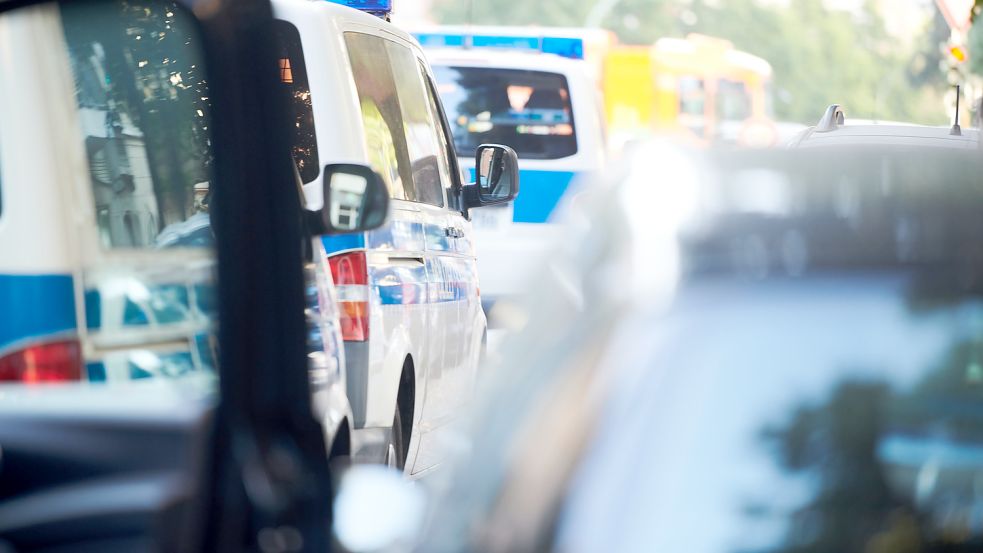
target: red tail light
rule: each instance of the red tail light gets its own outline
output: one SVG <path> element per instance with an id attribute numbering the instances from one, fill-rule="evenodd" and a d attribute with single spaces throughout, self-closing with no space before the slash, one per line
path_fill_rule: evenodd
<path id="1" fill-rule="evenodd" d="M 342 334 L 345 341 L 366 341 L 369 336 L 369 294 L 367 264 L 364 252 L 353 252 L 330 257 L 329 262 L 339 302 Z"/>
<path id="2" fill-rule="evenodd" d="M 81 380 L 83 362 L 79 343 L 74 339 L 32 345 L 9 353 L 0 358 L 0 382 L 43 383 L 77 381 Z"/>

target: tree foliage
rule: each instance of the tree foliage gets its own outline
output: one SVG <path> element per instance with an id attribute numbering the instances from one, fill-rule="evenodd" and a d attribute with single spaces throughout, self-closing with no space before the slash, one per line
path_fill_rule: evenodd
<path id="1" fill-rule="evenodd" d="M 855 13 L 831 10 L 823 0 L 790 0 L 786 5 L 756 0 L 622 0 L 603 18 L 603 26 L 615 32 L 623 43 L 648 44 L 663 36 L 681 37 L 694 32 L 729 39 L 740 49 L 768 60 L 774 68 L 775 114 L 778 119 L 814 123 L 830 103 L 843 103 L 849 116 L 940 124 L 946 122 L 940 95 L 946 84 L 940 66 L 940 19 L 929 21 L 910 49 L 886 31 L 884 20 L 877 6 L 887 4 L 868 1 Z M 508 0 L 469 3 L 453 0 L 436 0 L 435 15 L 440 22 L 484 24 L 582 26 L 597 0 L 551 0 L 547 2 Z"/>

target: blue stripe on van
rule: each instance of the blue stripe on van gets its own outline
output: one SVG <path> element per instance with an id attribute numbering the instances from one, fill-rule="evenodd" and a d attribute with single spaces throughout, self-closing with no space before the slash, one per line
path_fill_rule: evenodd
<path id="1" fill-rule="evenodd" d="M 473 263 L 459 257 L 442 255 L 446 252 L 471 252 L 470 244 L 463 246 L 447 236 L 442 225 L 399 220 L 394 220 L 380 228 L 366 233 L 342 236 L 325 236 L 321 239 L 328 256 L 351 250 L 364 250 L 391 252 L 407 251 L 419 253 L 424 250 L 437 255 L 428 255 L 425 263 L 417 265 L 412 263 L 369 266 L 369 279 L 372 297 L 382 305 L 413 305 L 465 301 L 477 295 L 477 278 L 474 272 Z"/>
<path id="2" fill-rule="evenodd" d="M 77 328 L 73 282 L 71 275 L 12 275 L 0 274 L 0 350 L 21 340 L 73 330 Z"/>
<path id="3" fill-rule="evenodd" d="M 322 238 L 322 244 L 327 254 L 337 253 L 342 251 L 365 248 L 365 233 L 353 233 L 355 234 L 325 235 Z"/>
<path id="4" fill-rule="evenodd" d="M 520 170 L 520 192 L 514 203 L 513 221 L 525 223 L 545 223 L 549 218 L 576 175 L 574 172 L 560 171 Z"/>
<path id="5" fill-rule="evenodd" d="M 513 222 L 530 223 L 546 223 L 573 180 L 578 173 L 567 171 L 520 170 L 520 192 L 514 202 L 513 215 Z M 474 169 L 470 169 L 470 175 L 474 181 Z"/>

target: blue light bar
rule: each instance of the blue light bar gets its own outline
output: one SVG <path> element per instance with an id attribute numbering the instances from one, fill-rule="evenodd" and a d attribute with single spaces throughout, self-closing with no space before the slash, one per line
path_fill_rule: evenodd
<path id="1" fill-rule="evenodd" d="M 532 50 L 540 50 L 540 42 L 539 37 L 505 36 L 472 35 L 472 47 L 485 48 L 485 47 L 494 48 L 521 49 Z"/>
<path id="2" fill-rule="evenodd" d="M 492 48 L 526 50 L 558 55 L 563 57 L 581 60 L 585 58 L 584 42 L 582 38 L 537 36 L 536 35 L 520 36 L 449 33 L 431 32 L 433 33 L 418 33 L 414 35 L 423 47 L 480 48 Z"/>
<path id="3" fill-rule="evenodd" d="M 393 0 L 326 0 L 329 2 L 343 5 L 378 16 L 383 17 L 389 15 L 393 9 Z"/>
<path id="4" fill-rule="evenodd" d="M 420 43 L 423 47 L 465 47 L 465 39 L 464 35 L 456 34 L 424 33 L 417 33 L 413 35 Z"/>
<path id="5" fill-rule="evenodd" d="M 545 53 L 549 53 L 558 55 L 569 58 L 582 60 L 585 59 L 584 43 L 583 39 L 577 38 L 565 38 L 543 37 L 541 46 L 541 50 Z"/>

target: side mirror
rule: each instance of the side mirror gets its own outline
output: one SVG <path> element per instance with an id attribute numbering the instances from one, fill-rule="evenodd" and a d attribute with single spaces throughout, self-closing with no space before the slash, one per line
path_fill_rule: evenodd
<path id="1" fill-rule="evenodd" d="M 315 226 L 321 231 L 316 234 L 333 234 L 359 232 L 375 229 L 384 224 L 388 216 L 389 204 L 389 192 L 382 178 L 369 167 L 355 164 L 331 164 L 324 168 L 323 189 L 324 205 L 320 211 L 311 213 L 316 216 Z"/>
<path id="2" fill-rule="evenodd" d="M 487 144 L 478 147 L 476 154 L 476 182 L 464 187 L 466 206 L 472 208 L 506 203 L 515 199 L 519 191 L 519 181 L 518 158 L 514 150 L 506 146 L 500 145 Z"/>

